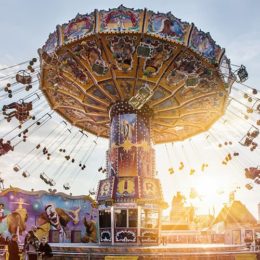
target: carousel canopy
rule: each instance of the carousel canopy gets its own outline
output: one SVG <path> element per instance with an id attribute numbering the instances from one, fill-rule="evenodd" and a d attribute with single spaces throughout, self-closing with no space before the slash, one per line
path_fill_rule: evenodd
<path id="1" fill-rule="evenodd" d="M 41 59 L 41 88 L 45 94 L 52 108 L 74 125 L 98 136 L 109 137 L 109 110 L 112 105 L 120 101 L 127 101 L 134 109 L 139 110 L 145 103 L 152 111 L 152 138 L 154 143 L 162 143 L 183 140 L 206 130 L 220 117 L 224 114 L 230 89 L 234 79 L 230 66 L 230 62 L 224 54 L 224 49 L 217 45 L 210 35 L 200 30 L 193 24 L 183 22 L 170 13 L 155 13 L 146 9 L 136 10 L 121 6 L 115 9 L 96 11 L 90 14 L 82 15 L 78 14 L 74 19 L 62 25 L 58 25 L 39 52 Z"/>

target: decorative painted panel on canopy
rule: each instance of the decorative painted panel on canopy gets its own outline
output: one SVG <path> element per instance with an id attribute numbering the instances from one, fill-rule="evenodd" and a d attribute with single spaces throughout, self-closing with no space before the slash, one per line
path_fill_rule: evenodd
<path id="1" fill-rule="evenodd" d="M 182 140 L 207 130 L 225 111 L 227 100 L 232 82 L 230 62 L 224 54 L 224 49 L 217 45 L 208 33 L 204 33 L 191 23 L 183 22 L 172 14 L 155 13 L 146 9 L 136 10 L 122 6 L 106 11 L 102 10 L 83 15 L 78 14 L 75 18 L 67 23 L 58 26 L 55 32 L 51 34 L 43 47 L 39 51 L 41 59 L 41 88 L 54 109 L 71 123 L 98 136 L 108 137 L 109 129 L 109 108 L 118 101 L 127 101 L 137 108 L 146 103 L 153 112 L 152 125 L 152 138 L 154 143 L 161 143 Z"/>

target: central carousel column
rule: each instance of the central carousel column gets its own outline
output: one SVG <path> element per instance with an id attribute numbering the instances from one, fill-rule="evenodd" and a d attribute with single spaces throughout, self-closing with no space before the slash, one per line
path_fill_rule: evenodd
<path id="1" fill-rule="evenodd" d="M 115 104 L 110 108 L 110 138 L 109 149 L 107 152 L 107 179 L 100 181 L 97 198 L 99 205 L 99 213 L 100 243 L 138 243 L 138 241 L 146 243 L 157 243 L 159 235 L 159 223 L 161 204 L 163 202 L 161 189 L 159 180 L 155 178 L 155 161 L 154 150 L 151 144 L 151 137 L 150 120 L 152 116 L 152 112 L 148 106 L 144 106 L 139 110 L 135 110 L 127 102 L 123 101 Z"/>
<path id="2" fill-rule="evenodd" d="M 152 115 L 152 111 L 148 107 L 144 106 L 141 110 L 135 110 L 126 102 L 119 102 L 112 106 L 110 110 L 110 118 L 111 122 L 110 129 L 110 140 L 109 149 L 107 154 L 108 164 L 108 172 L 109 176 L 126 177 L 134 177 L 141 176 L 154 177 L 154 151 L 151 146 L 150 129 L 150 119 Z M 127 193 L 131 190 L 130 186 L 122 186 L 121 188 Z"/>

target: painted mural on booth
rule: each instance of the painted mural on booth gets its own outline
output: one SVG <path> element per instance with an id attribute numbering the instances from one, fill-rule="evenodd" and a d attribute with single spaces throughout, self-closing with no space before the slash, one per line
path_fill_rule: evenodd
<path id="1" fill-rule="evenodd" d="M 4 237 L 9 237 L 13 234 L 18 234 L 20 242 L 23 242 L 27 233 L 32 230 L 37 239 L 41 239 L 43 237 L 49 237 L 53 230 L 58 234 L 59 241 L 54 242 L 71 242 L 71 235 L 74 231 L 81 232 L 81 242 L 96 242 L 96 230 L 97 210 L 95 206 L 95 202 L 89 197 L 85 196 L 70 196 L 63 193 L 52 194 L 44 191 L 34 192 L 28 192 L 15 188 L 11 188 L 3 191 L 0 195 L 0 233 L 2 233 Z"/>

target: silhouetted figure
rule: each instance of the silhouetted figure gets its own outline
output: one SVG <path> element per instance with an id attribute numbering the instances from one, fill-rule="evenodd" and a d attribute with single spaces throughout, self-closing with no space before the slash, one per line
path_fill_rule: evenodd
<path id="1" fill-rule="evenodd" d="M 24 243 L 24 252 L 26 253 L 27 257 L 28 260 L 37 260 L 37 252 L 39 245 L 39 241 L 35 235 L 34 235 L 33 231 L 29 231 L 25 238 Z"/>
<path id="2" fill-rule="evenodd" d="M 18 242 L 17 244 L 18 237 L 15 233 L 13 236 L 12 234 L 12 238 L 8 245 L 9 259 L 10 260 L 20 260 L 19 251 Z"/>
<path id="3" fill-rule="evenodd" d="M 4 247 L 6 243 L 5 239 L 1 233 L 0 234 L 0 248 L 4 248 Z"/>
<path id="4" fill-rule="evenodd" d="M 38 252 L 39 250 L 39 253 L 42 257 L 42 259 L 49 259 L 53 256 L 51 247 L 50 246 L 47 242 L 47 238 L 45 237 L 43 237 L 40 244 L 39 248 Z"/>

